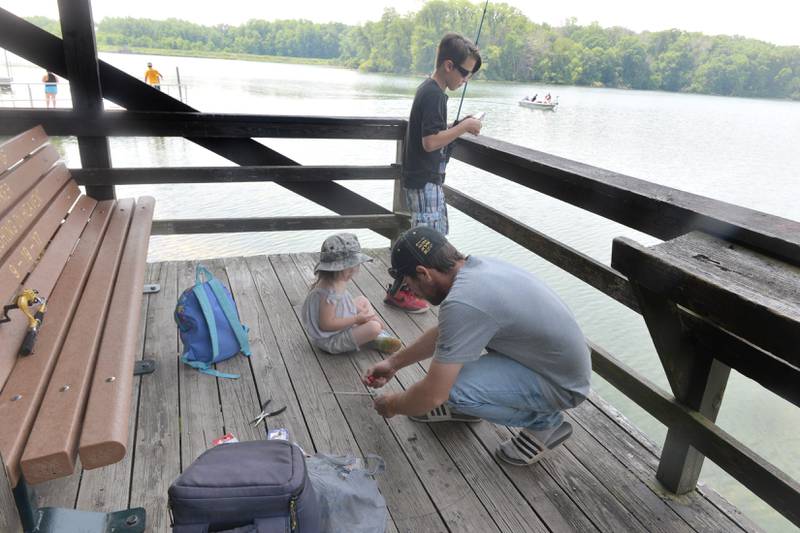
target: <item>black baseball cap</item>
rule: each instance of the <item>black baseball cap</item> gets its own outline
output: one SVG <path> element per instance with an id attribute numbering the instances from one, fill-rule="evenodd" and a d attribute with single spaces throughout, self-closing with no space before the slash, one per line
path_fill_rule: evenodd
<path id="1" fill-rule="evenodd" d="M 402 280 L 404 276 L 415 274 L 417 265 L 432 267 L 430 256 L 448 242 L 444 236 L 435 229 L 425 226 L 419 226 L 403 233 L 397 240 L 392 248 L 391 257 L 391 267 L 388 273 L 396 280 Z"/>

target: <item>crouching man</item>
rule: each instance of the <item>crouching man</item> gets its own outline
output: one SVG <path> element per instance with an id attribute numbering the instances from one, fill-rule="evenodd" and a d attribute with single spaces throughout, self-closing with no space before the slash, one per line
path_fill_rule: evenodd
<path id="1" fill-rule="evenodd" d="M 385 385 L 400 369 L 433 356 L 427 376 L 401 393 L 381 395 L 375 399 L 374 409 L 386 418 L 401 414 L 423 423 L 450 421 L 475 422 L 482 420 L 522 428 L 514 437 L 500 444 L 496 452 L 498 458 L 510 464 L 524 466 L 536 463 L 572 435 L 572 426 L 563 418 L 563 411 L 579 405 L 589 393 L 591 369 L 590 354 L 584 337 L 570 310 L 548 287 L 530 273 L 502 261 L 485 257 L 463 256 L 436 230 L 421 226 L 403 233 L 392 249 L 390 274 L 396 279 L 403 279 L 416 295 L 439 307 L 438 325 L 426 331 L 414 343 L 369 368 L 363 378 L 365 384 L 376 389 Z"/>

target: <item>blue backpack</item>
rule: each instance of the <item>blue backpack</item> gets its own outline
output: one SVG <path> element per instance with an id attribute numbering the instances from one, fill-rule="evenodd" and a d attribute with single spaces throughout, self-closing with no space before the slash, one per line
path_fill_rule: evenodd
<path id="1" fill-rule="evenodd" d="M 181 294 L 176 305 L 174 316 L 184 348 L 181 357 L 181 361 L 206 374 L 227 378 L 238 378 L 239 374 L 231 374 L 219 372 L 211 367 L 215 363 L 231 358 L 240 352 L 246 356 L 251 355 L 246 326 L 242 325 L 232 297 L 228 289 L 203 266 L 199 264 L 196 268 L 196 283 Z"/>

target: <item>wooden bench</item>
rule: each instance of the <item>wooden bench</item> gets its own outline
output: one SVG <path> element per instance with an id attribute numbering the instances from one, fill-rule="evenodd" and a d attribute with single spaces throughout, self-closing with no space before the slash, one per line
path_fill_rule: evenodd
<path id="1" fill-rule="evenodd" d="M 676 400 L 681 404 L 704 415 L 711 423 L 716 420 L 731 368 L 752 379 L 795 405 L 800 405 L 800 267 L 729 241 L 700 232 L 692 232 L 647 248 L 627 238 L 616 238 L 613 245 L 612 266 L 629 278 Z M 800 499 L 800 484 L 739 444 L 731 442 L 723 444 L 694 436 L 680 426 L 668 429 L 657 477 L 671 491 L 683 493 L 695 488 L 704 457 L 697 447 L 715 452 L 714 458 L 728 463 L 728 471 L 785 516 L 798 523 L 797 503 Z M 730 342 L 733 338 L 747 341 L 746 345 Z"/>
<path id="2" fill-rule="evenodd" d="M 82 194 L 41 127 L 36 127 L 0 145 L 0 303 L 9 305 L 23 289 L 36 289 L 48 304 L 32 355 L 17 355 L 29 325 L 27 319 L 20 310 L 9 311 L 10 322 L 0 324 L 0 452 L 12 488 L 22 481 L 33 484 L 73 474 L 78 456 L 84 469 L 96 468 L 118 462 L 126 455 L 133 378 L 147 252 L 155 200 L 148 198 L 98 201 Z"/>

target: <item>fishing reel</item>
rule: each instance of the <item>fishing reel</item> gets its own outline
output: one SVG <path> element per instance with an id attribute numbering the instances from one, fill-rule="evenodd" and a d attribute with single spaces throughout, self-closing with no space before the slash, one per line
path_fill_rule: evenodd
<path id="1" fill-rule="evenodd" d="M 14 303 L 3 306 L 3 317 L 0 318 L 0 324 L 11 321 L 11 319 L 7 314 L 14 309 L 18 309 L 27 317 L 28 323 L 28 329 L 22 343 L 19 353 L 22 356 L 30 355 L 33 351 L 40 326 L 41 326 L 46 308 L 46 299 L 40 295 L 36 289 L 25 289 L 16 298 Z M 39 307 L 35 313 L 31 312 L 31 308 L 38 305 Z"/>

